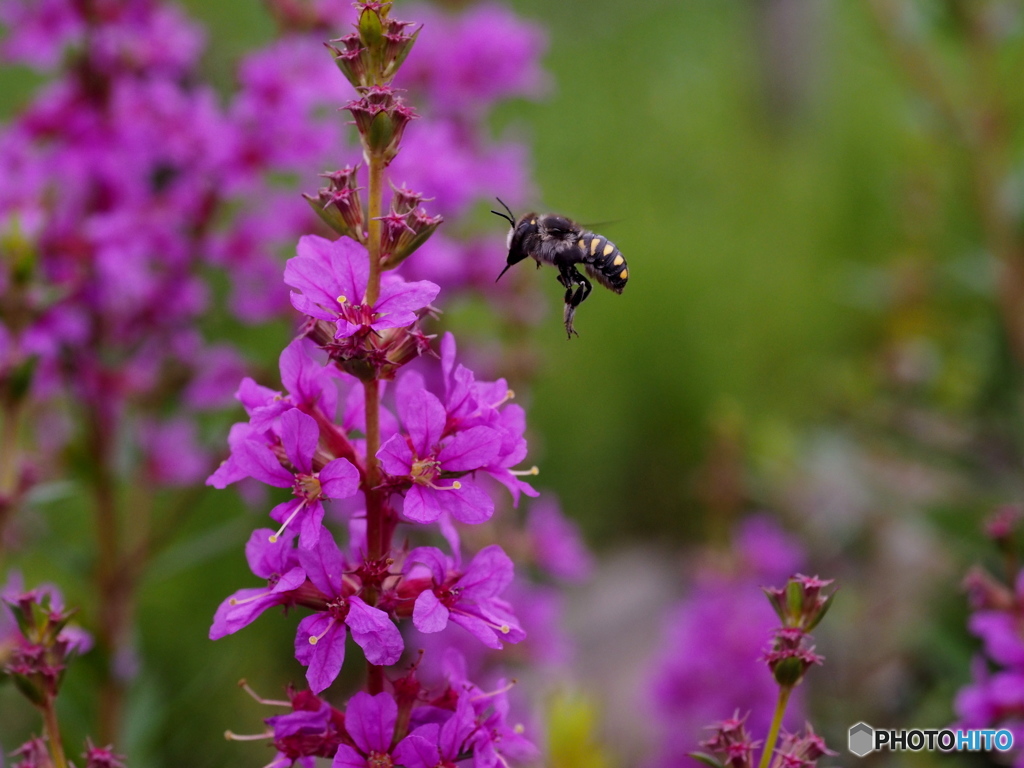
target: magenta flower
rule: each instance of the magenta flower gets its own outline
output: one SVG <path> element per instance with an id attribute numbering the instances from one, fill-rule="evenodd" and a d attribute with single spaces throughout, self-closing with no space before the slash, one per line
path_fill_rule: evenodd
<path id="1" fill-rule="evenodd" d="M 398 662 L 404 647 L 401 634 L 386 613 L 367 604 L 354 593 L 355 585 L 345 579 L 346 563 L 330 532 L 324 529 L 314 550 L 300 550 L 300 561 L 310 581 L 320 592 L 319 598 L 323 607 L 316 613 L 303 619 L 298 626 L 295 642 L 295 652 L 297 660 L 307 667 L 306 677 L 311 689 L 317 694 L 327 688 L 339 674 L 344 660 L 347 631 L 351 631 L 354 640 L 362 648 L 369 663 L 377 665 L 389 665 Z"/>
<path id="2" fill-rule="evenodd" d="M 209 634 L 210 640 L 215 640 L 238 631 L 252 622 L 267 609 L 275 605 L 289 605 L 295 602 L 294 592 L 306 582 L 306 575 L 299 563 L 297 552 L 293 545 L 292 537 L 274 537 L 269 529 L 258 529 L 252 533 L 246 545 L 246 557 L 250 568 L 255 575 L 268 580 L 267 588 L 247 588 L 239 590 L 223 601 L 217 610 Z"/>
<path id="3" fill-rule="evenodd" d="M 478 728 L 470 738 L 476 768 L 503 768 L 508 765 L 510 761 L 528 763 L 539 758 L 539 750 L 524 734 L 525 730 L 521 724 L 510 724 L 510 704 L 507 693 L 511 686 L 507 680 L 499 679 L 497 691 L 486 694 L 463 685 L 460 697 L 469 698 L 476 714 Z"/>
<path id="4" fill-rule="evenodd" d="M 288 395 L 260 385 L 248 377 L 242 380 L 236 396 L 250 416 L 250 423 L 253 428 L 261 432 L 271 429 L 276 418 L 292 408 L 297 408 L 306 413 L 320 413 L 328 420 L 332 420 L 336 414 L 338 399 L 338 383 L 345 375 L 332 366 L 326 366 L 314 359 L 319 350 L 313 343 L 303 337 L 292 341 L 282 352 L 279 358 L 279 366 L 282 384 Z"/>
<path id="5" fill-rule="evenodd" d="M 440 290 L 438 286 L 427 281 L 407 282 L 392 273 L 386 273 L 382 279 L 379 297 L 373 305 L 365 305 L 369 271 L 369 256 L 363 246 L 348 238 L 332 241 L 308 234 L 299 240 L 296 256 L 286 263 L 285 282 L 302 293 L 291 293 L 292 305 L 308 316 L 337 323 L 336 339 L 347 338 L 357 333 L 409 326 L 417 319 L 416 312 L 428 306 Z"/>
<path id="6" fill-rule="evenodd" d="M 264 722 L 272 729 L 273 741 L 278 755 L 266 768 L 286 768 L 297 763 L 305 768 L 315 768 L 315 757 L 330 758 L 336 753 L 338 745 L 343 741 L 344 719 L 343 714 L 307 690 L 296 692 L 289 689 L 289 697 L 293 712 L 266 718 Z"/>
<path id="7" fill-rule="evenodd" d="M 565 516 L 555 500 L 546 497 L 540 501 L 531 503 L 526 524 L 531 545 L 538 565 L 551 575 L 564 581 L 577 582 L 586 580 L 594 569 L 594 559 L 584 542 L 577 524 Z"/>
<path id="8" fill-rule="evenodd" d="M 143 420 L 139 430 L 140 446 L 145 454 L 146 474 L 153 482 L 168 486 L 190 486 L 200 481 L 209 470 L 210 460 L 207 450 L 199 446 L 196 425 L 192 420 L 176 417 L 163 422 Z"/>
<path id="9" fill-rule="evenodd" d="M 400 760 L 392 759 L 391 755 L 397 756 L 400 750 L 405 750 L 405 739 L 391 750 L 398 716 L 398 707 L 391 694 L 381 693 L 373 696 L 364 692 L 359 692 L 350 699 L 345 712 L 345 727 L 354 745 L 340 744 L 334 759 L 332 768 L 376 768 L 384 766 L 405 764 Z"/>
<path id="10" fill-rule="evenodd" d="M 464 523 L 480 523 L 490 518 L 494 509 L 493 500 L 470 479 L 455 480 L 450 477 L 483 468 L 494 459 L 501 447 L 501 435 L 490 427 L 478 426 L 457 432 L 442 440 L 446 422 L 445 408 L 435 396 L 418 386 L 409 386 L 410 376 L 405 376 L 399 383 L 397 397 L 398 415 L 408 435 L 394 434 L 381 448 L 377 455 L 385 472 L 397 480 L 410 483 L 405 497 L 404 516 L 413 522 L 428 523 L 437 521 L 445 511 Z"/>
<path id="11" fill-rule="evenodd" d="M 416 598 L 413 613 L 413 623 L 418 630 L 428 634 L 442 631 L 450 620 L 462 627 L 487 646 L 496 649 L 503 648 L 502 641 L 516 643 L 524 639 L 525 635 L 513 613 L 510 604 L 498 597 L 514 579 L 514 567 L 512 561 L 498 545 L 490 545 L 477 553 L 464 571 L 455 570 L 452 560 L 434 547 L 421 547 L 410 552 L 406 564 L 407 572 L 424 565 L 430 572 L 430 585 L 422 590 Z"/>
<path id="12" fill-rule="evenodd" d="M 331 459 L 318 471 L 314 471 L 313 462 L 319 440 L 319 428 L 313 418 L 294 408 L 281 415 L 281 447 L 292 468 L 286 468 L 275 452 L 262 440 L 245 439 L 233 447 L 237 467 L 249 476 L 275 487 L 291 487 L 295 498 L 276 506 L 270 513 L 271 517 L 282 524 L 276 536 L 299 521 L 300 545 L 307 549 L 315 548 L 321 533 L 324 514 L 322 500 L 346 498 L 355 494 L 359 486 L 359 472 L 346 458 Z M 223 477 L 216 474 L 207 482 L 223 481 Z"/>
<path id="13" fill-rule="evenodd" d="M 442 724 L 428 723 L 414 730 L 395 750 L 394 754 L 397 761 L 406 768 L 445 768 L 456 764 L 468 749 L 467 741 L 477 728 L 475 713 L 468 697 L 463 696 L 459 698 L 455 712 Z"/>
<path id="14" fill-rule="evenodd" d="M 504 378 L 491 382 L 477 382 L 473 372 L 461 364 L 456 364 L 456 344 L 452 334 L 446 333 L 441 344 L 441 353 L 446 415 L 445 433 L 485 424 L 500 433 L 498 450 L 483 469 L 506 487 L 512 495 L 514 506 L 518 504 L 520 492 L 535 497 L 540 494 L 520 477 L 536 474 L 536 468 L 523 471 L 512 469 L 526 458 L 527 444 L 525 437 L 525 413 L 521 407 L 507 403 L 514 395 Z"/>

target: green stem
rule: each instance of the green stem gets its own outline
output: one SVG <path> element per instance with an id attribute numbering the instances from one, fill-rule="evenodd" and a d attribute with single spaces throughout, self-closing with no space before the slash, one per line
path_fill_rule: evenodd
<path id="1" fill-rule="evenodd" d="M 370 267 L 366 298 L 366 303 L 370 305 L 374 304 L 379 296 L 381 256 L 381 233 L 382 227 L 380 219 L 382 206 L 383 182 L 385 163 L 382 157 L 374 153 L 369 160 L 368 221 L 368 244 Z"/>
<path id="2" fill-rule="evenodd" d="M 380 385 L 378 379 L 363 382 L 366 432 L 365 496 L 367 507 L 367 547 L 369 560 L 378 561 L 385 557 L 390 549 L 391 528 L 383 494 L 378 488 L 381 478 L 379 465 L 376 455 L 380 447 Z M 383 158 L 376 154 L 371 154 L 369 161 L 368 218 L 368 247 L 370 267 L 365 303 L 372 306 L 379 296 L 381 268 L 381 240 L 382 230 L 379 218 L 381 214 L 385 163 Z M 382 667 L 368 663 L 368 688 L 372 695 L 384 690 L 384 675 Z M 378 598 L 377 587 L 366 589 L 363 597 L 370 605 L 375 605 Z"/>
<path id="3" fill-rule="evenodd" d="M 364 382 L 366 434 L 366 485 L 365 494 L 367 505 L 367 536 L 368 558 L 372 560 L 378 560 L 386 554 L 388 547 L 386 517 L 382 495 L 377 487 L 380 483 L 380 472 L 376 454 L 380 446 L 379 403 L 379 381 L 375 380 Z"/>
<path id="4" fill-rule="evenodd" d="M 759 768 L 768 768 L 774 751 L 787 705 L 793 688 L 785 685 L 780 688 L 779 696 L 771 724 L 768 736 L 766 740 L 759 765 Z"/>
<path id="5" fill-rule="evenodd" d="M 68 762 L 64 750 L 56 713 L 55 698 L 48 695 L 46 704 L 43 708 L 44 727 L 54 768 L 68 768 Z"/>

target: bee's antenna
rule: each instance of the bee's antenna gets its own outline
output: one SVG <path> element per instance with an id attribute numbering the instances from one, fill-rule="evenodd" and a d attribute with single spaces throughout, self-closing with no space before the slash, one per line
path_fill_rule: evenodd
<path id="1" fill-rule="evenodd" d="M 496 198 L 500 204 L 504 207 L 508 214 L 497 211 L 491 210 L 491 214 L 492 213 L 508 220 L 513 228 L 515 225 L 515 219 L 510 209 L 500 198 Z"/>

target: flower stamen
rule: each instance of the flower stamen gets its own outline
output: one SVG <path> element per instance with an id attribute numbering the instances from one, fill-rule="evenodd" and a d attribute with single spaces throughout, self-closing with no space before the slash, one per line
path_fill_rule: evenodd
<path id="1" fill-rule="evenodd" d="M 268 731 L 258 734 L 242 735 L 236 734 L 230 730 L 226 730 L 224 733 L 224 739 L 231 741 L 254 741 L 268 739 L 272 739 L 274 735 L 272 731 Z"/>
<path id="2" fill-rule="evenodd" d="M 268 538 L 269 542 L 276 543 L 281 535 L 296 516 L 305 507 L 305 503 L 301 503 L 295 509 L 282 524 L 279 529 Z"/>
<path id="3" fill-rule="evenodd" d="M 517 683 L 517 680 L 513 678 L 503 687 L 490 692 L 483 692 L 471 698 L 471 701 L 479 701 L 487 698 L 491 698 L 511 691 Z"/>
<path id="4" fill-rule="evenodd" d="M 251 688 L 246 679 L 241 679 L 238 684 L 252 699 L 261 704 L 271 706 L 278 706 L 288 708 L 292 706 L 288 701 L 265 699 L 260 696 Z"/>
<path id="5" fill-rule="evenodd" d="M 242 605 L 258 600 L 273 594 L 273 590 L 269 590 L 266 592 L 262 593 L 245 598 L 240 600 L 233 597 L 229 598 L 229 604 L 233 606 Z"/>
<path id="6" fill-rule="evenodd" d="M 496 409 L 511 400 L 515 397 L 515 392 L 510 387 L 506 392 L 505 397 L 490 406 L 492 408 Z"/>
<path id="7" fill-rule="evenodd" d="M 326 635 L 333 625 L 334 621 L 333 617 L 332 617 L 323 632 L 319 635 L 310 635 L 308 641 L 311 645 L 315 645 Z"/>

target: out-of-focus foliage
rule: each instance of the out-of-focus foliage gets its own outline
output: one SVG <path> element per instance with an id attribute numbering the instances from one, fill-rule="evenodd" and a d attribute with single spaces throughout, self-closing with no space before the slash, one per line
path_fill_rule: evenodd
<path id="1" fill-rule="evenodd" d="M 594 703 L 581 695 L 559 694 L 552 701 L 547 715 L 549 732 L 548 743 L 550 768 L 609 768 L 611 762 L 601 747 L 598 735 L 599 726 Z"/>

